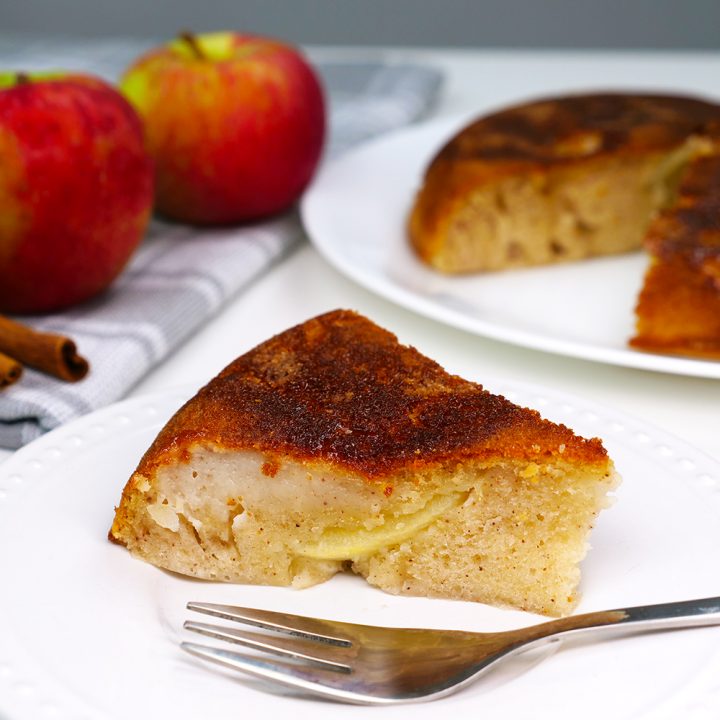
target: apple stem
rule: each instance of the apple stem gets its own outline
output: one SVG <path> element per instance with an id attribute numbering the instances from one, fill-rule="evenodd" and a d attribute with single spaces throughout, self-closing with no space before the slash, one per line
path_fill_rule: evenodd
<path id="1" fill-rule="evenodd" d="M 188 31 L 179 32 L 179 38 L 185 42 L 190 47 L 196 58 L 202 60 L 206 59 L 205 55 L 195 35 Z"/>
<path id="2" fill-rule="evenodd" d="M 28 84 L 31 82 L 30 76 L 24 72 L 17 72 L 15 76 L 15 84 L 16 86 Z"/>

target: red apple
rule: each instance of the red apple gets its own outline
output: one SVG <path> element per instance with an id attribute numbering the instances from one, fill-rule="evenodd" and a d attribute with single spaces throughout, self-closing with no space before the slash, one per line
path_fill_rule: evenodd
<path id="1" fill-rule="evenodd" d="M 152 205 L 153 187 L 152 164 L 144 146 L 141 121 L 124 97 L 112 87 L 95 77 L 71 75 L 29 75 L 0 73 L 0 311 L 23 313 L 54 311 L 87 299 L 106 288 L 119 274 L 144 235 Z"/>
<path id="2" fill-rule="evenodd" d="M 166 217 L 197 224 L 226 224 L 255 219 L 278 213 L 293 204 L 311 179 L 320 158 L 325 132 L 324 98 L 318 78 L 311 67 L 295 49 L 275 40 L 234 33 L 216 33 L 194 36 L 187 34 L 139 58 L 122 77 L 121 88 L 144 119 L 148 144 L 156 166 L 156 209 Z"/>

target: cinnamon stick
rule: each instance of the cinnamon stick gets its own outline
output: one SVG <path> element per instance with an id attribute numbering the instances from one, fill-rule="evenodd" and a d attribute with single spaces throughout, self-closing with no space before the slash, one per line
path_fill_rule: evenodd
<path id="1" fill-rule="evenodd" d="M 12 358 L 0 352 L 0 390 L 11 385 L 19 380 L 22 374 L 22 366 Z"/>
<path id="2" fill-rule="evenodd" d="M 60 335 L 38 331 L 0 315 L 0 353 L 3 353 L 18 362 L 66 381 L 73 382 L 80 380 L 86 375 L 89 369 L 89 363 L 77 353 L 76 345 L 70 338 Z"/>

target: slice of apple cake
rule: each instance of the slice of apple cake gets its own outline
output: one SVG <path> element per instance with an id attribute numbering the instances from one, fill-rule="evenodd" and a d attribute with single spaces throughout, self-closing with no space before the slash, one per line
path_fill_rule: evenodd
<path id="1" fill-rule="evenodd" d="M 125 487 L 109 536 L 140 558 L 172 571 L 212 580 L 305 587 L 325 580 L 343 569 L 350 569 L 388 592 L 479 601 L 554 615 L 569 613 L 578 600 L 579 564 L 586 552 L 588 533 L 619 477 L 599 439 L 584 440 L 567 429 L 453 374 L 361 316 L 350 311 L 335 311 L 310 320 L 271 339 L 234 361 L 173 416 L 154 441 Z"/>

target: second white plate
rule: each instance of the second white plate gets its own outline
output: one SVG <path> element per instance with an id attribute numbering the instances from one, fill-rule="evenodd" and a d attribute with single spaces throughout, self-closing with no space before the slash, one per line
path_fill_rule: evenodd
<path id="1" fill-rule="evenodd" d="M 476 334 L 535 349 L 612 364 L 700 377 L 720 378 L 720 362 L 648 354 L 630 350 L 625 344 L 633 332 L 635 303 L 647 260 L 641 253 L 556 266 L 474 276 L 447 277 L 430 270 L 419 261 L 408 246 L 405 227 L 407 216 L 425 167 L 441 144 L 466 122 L 467 118 L 444 119 L 401 131 L 369 143 L 328 164 L 304 198 L 301 210 L 306 229 L 317 250 L 336 268 L 365 287 L 390 300 L 429 317 Z"/>

